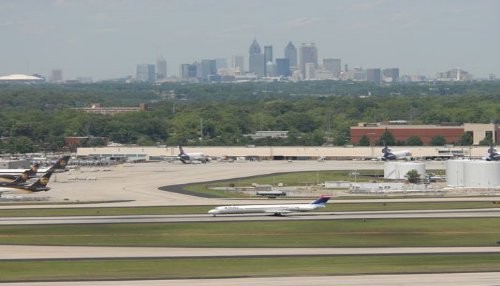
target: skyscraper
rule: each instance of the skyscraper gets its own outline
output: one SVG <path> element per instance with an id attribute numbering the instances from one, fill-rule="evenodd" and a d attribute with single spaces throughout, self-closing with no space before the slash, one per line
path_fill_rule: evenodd
<path id="1" fill-rule="evenodd" d="M 313 64 L 315 69 L 316 67 L 317 69 L 318 61 L 318 54 L 317 49 L 314 43 L 310 43 L 310 44 L 303 43 L 300 47 L 299 52 L 299 58 L 300 70 L 302 74 L 302 76 L 305 76 L 305 67 L 307 63 Z M 311 68 L 312 67 L 309 67 L 309 73 Z"/>
<path id="2" fill-rule="evenodd" d="M 236 55 L 232 57 L 232 59 L 231 68 L 239 70 L 241 74 L 243 74 L 245 70 L 244 69 L 244 57 L 242 56 Z"/>
<path id="3" fill-rule="evenodd" d="M 295 46 L 294 46 L 292 42 L 289 42 L 285 48 L 284 51 L 284 58 L 288 59 L 289 60 L 289 64 L 291 69 L 296 69 L 297 67 L 297 50 Z"/>
<path id="4" fill-rule="evenodd" d="M 381 69 L 379 68 L 371 68 L 366 70 L 367 80 L 367 81 L 372 82 L 378 84 L 380 84 L 381 80 Z"/>
<path id="5" fill-rule="evenodd" d="M 182 79 L 196 79 L 197 75 L 197 66 L 193 64 L 182 64 L 180 70 L 180 75 Z"/>
<path id="6" fill-rule="evenodd" d="M 167 63 L 165 59 L 161 57 L 157 59 L 156 70 L 157 68 L 157 80 L 163 80 L 167 78 Z"/>
<path id="7" fill-rule="evenodd" d="M 136 79 L 137 81 L 146 82 L 154 82 L 156 78 L 155 71 L 155 65 L 151 64 L 138 64 L 137 67 L 136 75 Z"/>
<path id="8" fill-rule="evenodd" d="M 216 61 L 215 59 L 205 59 L 201 60 L 201 76 L 202 81 L 204 81 L 208 80 L 208 76 L 217 74 Z"/>
<path id="9" fill-rule="evenodd" d="M 283 76 L 287 77 L 291 76 L 290 62 L 288 58 L 277 58 L 276 61 L 276 72 L 277 76 Z"/>
<path id="10" fill-rule="evenodd" d="M 341 60 L 337 58 L 326 58 L 328 59 L 323 59 L 323 67 L 327 70 L 331 72 L 333 76 L 338 78 L 340 76 L 341 70 Z"/>
<path id="11" fill-rule="evenodd" d="M 265 75 L 265 58 L 264 54 L 262 54 L 260 46 L 254 38 L 254 40 L 249 49 L 249 71 L 250 73 L 254 73 L 257 77 L 264 77 Z"/>
<path id="12" fill-rule="evenodd" d="M 264 50 L 265 62 L 273 62 L 273 47 L 268 45 L 269 46 L 264 46 Z"/>
<path id="13" fill-rule="evenodd" d="M 268 67 L 272 69 L 273 63 L 273 50 L 272 46 L 268 45 L 269 46 L 264 46 L 264 55 L 265 69 L 265 73 L 267 77 L 273 76 L 274 72 L 275 71 L 270 71 L 269 72 Z"/>
<path id="14" fill-rule="evenodd" d="M 399 81 L 399 68 L 386 68 L 388 69 L 384 69 L 382 73 L 383 73 L 384 81 L 392 82 L 396 82 Z"/>

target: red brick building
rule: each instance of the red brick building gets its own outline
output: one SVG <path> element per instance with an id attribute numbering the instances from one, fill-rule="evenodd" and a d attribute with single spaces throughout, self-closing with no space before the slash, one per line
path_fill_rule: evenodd
<path id="1" fill-rule="evenodd" d="M 353 144 L 358 144 L 360 139 L 365 135 L 369 138 L 372 143 L 377 141 L 387 129 L 394 137 L 396 141 L 405 141 L 412 136 L 416 136 L 420 138 L 424 145 L 429 145 L 434 137 L 441 136 L 445 138 L 447 144 L 453 144 L 459 142 L 460 138 L 465 132 L 469 132 L 473 137 L 473 145 L 478 145 L 480 141 L 487 137 L 493 138 L 493 142 L 498 142 L 500 133 L 497 126 L 494 124 L 471 124 L 449 125 L 408 125 L 401 121 L 396 122 L 398 123 L 390 123 L 386 124 L 378 123 L 361 123 L 350 129 L 351 135 L 351 140 Z"/>

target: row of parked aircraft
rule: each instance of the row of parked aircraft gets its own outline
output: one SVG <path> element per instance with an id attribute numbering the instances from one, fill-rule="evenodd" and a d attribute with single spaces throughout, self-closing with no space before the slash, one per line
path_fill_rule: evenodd
<path id="1" fill-rule="evenodd" d="M 57 170 L 65 168 L 71 156 L 62 156 L 52 167 L 45 169 L 39 169 L 39 164 L 34 164 L 31 168 L 20 173 L 18 169 L 0 169 L 0 196 L 5 193 L 11 193 L 15 194 L 22 193 L 30 193 L 51 190 L 47 185 L 53 172 Z M 37 178 L 34 182 L 28 183 L 31 178 Z M 44 173 L 39 178 L 37 173 Z"/>

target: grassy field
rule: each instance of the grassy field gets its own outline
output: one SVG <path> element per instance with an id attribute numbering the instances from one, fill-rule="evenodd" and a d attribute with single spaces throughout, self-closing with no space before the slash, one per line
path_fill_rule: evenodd
<path id="1" fill-rule="evenodd" d="M 314 256 L 280 257 L 217 258 L 121 259 L 44 260 L 30 261 L 0 261 L 0 268 L 2 272 L 0 282 L 15 281 L 37 281 L 117 279 L 161 279 L 243 277 L 329 275 L 375 274 L 415 273 L 462 272 L 467 271 L 498 271 L 500 267 L 500 254 L 470 254 L 446 255 L 435 254 L 431 255 L 396 255 L 378 256 L 374 255 L 344 256 Z"/>
<path id="2" fill-rule="evenodd" d="M 456 246 L 495 246 L 500 240 L 500 220 L 496 218 L 470 218 L 450 219 L 390 219 L 307 221 L 261 221 L 239 222 L 181 223 L 104 224 L 86 225 L 7 225 L 0 227 L 0 244 L 53 245 L 133 246 L 198 247 L 395 247 L 428 246 L 433 247 Z"/>
<path id="3" fill-rule="evenodd" d="M 192 184 L 185 187 L 188 191 L 202 195 L 210 195 L 216 197 L 245 197 L 245 195 L 237 192 L 218 190 L 214 190 L 215 187 L 247 187 L 253 184 L 268 185 L 276 186 L 281 183 L 284 186 L 316 186 L 326 181 L 345 181 L 349 180 L 354 181 L 354 177 L 349 174 L 353 171 L 316 171 L 312 172 L 305 172 L 283 173 L 234 179 L 211 182 L 208 183 Z M 383 175 L 383 171 L 375 170 L 370 171 L 358 171 L 359 175 L 356 177 L 356 181 L 361 182 L 366 182 L 375 178 L 371 176 L 376 176 Z"/>

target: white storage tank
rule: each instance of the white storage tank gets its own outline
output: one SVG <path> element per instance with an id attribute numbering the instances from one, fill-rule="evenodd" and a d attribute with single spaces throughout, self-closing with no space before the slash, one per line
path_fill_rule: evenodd
<path id="1" fill-rule="evenodd" d="M 425 163 L 421 162 L 404 162 L 393 161 L 389 162 L 384 162 L 384 179 L 405 180 L 408 172 L 412 170 L 416 170 L 421 177 L 423 178 L 426 173 Z"/>
<path id="2" fill-rule="evenodd" d="M 451 163 L 446 165 L 447 169 L 447 185 L 454 187 L 479 188 L 496 188 L 500 187 L 500 162 L 496 161 L 491 161 L 473 160 L 471 161 L 465 160 L 460 163 Z"/>
<path id="3" fill-rule="evenodd" d="M 447 184 L 448 186 L 459 187 L 463 187 L 464 185 L 464 177 L 465 163 L 469 161 L 467 160 L 447 160 L 446 163 L 446 178 Z"/>

